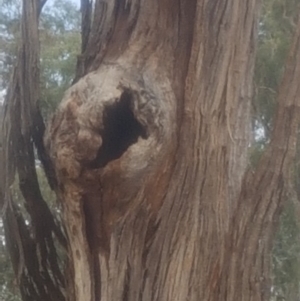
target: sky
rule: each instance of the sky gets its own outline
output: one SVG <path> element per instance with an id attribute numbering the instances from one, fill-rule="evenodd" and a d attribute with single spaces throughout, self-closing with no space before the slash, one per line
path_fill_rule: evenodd
<path id="1" fill-rule="evenodd" d="M 76 4 L 77 4 L 78 8 L 80 5 L 80 0 L 69 0 L 71 1 Z M 56 1 L 54 0 L 48 0 L 46 4 L 47 5 L 51 5 Z"/>

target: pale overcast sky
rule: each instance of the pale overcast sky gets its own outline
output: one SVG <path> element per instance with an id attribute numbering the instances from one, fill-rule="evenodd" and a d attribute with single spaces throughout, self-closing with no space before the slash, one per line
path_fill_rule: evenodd
<path id="1" fill-rule="evenodd" d="M 54 0 L 48 0 L 46 3 L 46 5 L 50 5 L 54 3 L 56 1 Z M 80 0 L 69 0 L 72 1 L 74 3 L 76 3 L 79 8 L 80 4 Z"/>

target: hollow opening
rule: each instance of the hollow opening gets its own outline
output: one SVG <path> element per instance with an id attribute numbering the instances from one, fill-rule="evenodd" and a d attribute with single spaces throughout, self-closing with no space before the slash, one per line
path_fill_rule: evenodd
<path id="1" fill-rule="evenodd" d="M 123 92 L 119 101 L 105 108 L 103 114 L 103 120 L 104 130 L 100 133 L 102 137 L 102 145 L 98 152 L 96 159 L 91 164 L 90 168 L 100 168 L 105 166 L 110 161 L 120 158 L 130 145 L 135 144 L 140 136 L 144 139 L 148 138 L 146 130 L 135 117 L 130 107 L 131 95 L 127 92 Z"/>

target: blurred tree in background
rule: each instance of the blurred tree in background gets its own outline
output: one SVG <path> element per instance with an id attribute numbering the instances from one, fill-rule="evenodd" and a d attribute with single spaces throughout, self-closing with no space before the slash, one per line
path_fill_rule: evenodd
<path id="1" fill-rule="evenodd" d="M 40 21 L 41 59 L 41 107 L 44 117 L 49 118 L 56 107 L 57 103 L 61 100 L 63 93 L 70 85 L 73 79 L 76 63 L 77 55 L 80 49 L 80 15 L 77 7 L 72 0 L 56 0 L 53 4 L 46 6 L 42 13 Z M 20 34 L 20 25 L 21 1 L 17 0 L 0 0 L 0 96 L 4 94 L 9 82 L 12 68 L 16 57 L 18 41 Z M 21 300 L 18 292 L 18 287 L 14 277 L 12 267 L 5 249 L 4 232 L 2 221 L 0 219 L 0 301 L 17 301 Z M 44 175 L 42 168 L 37 168 L 38 176 L 43 195 L 53 212 L 59 211 L 56 204 L 54 192 L 50 188 Z M 16 187 L 16 197 L 20 204 L 20 208 L 22 208 L 22 198 Z"/>
<path id="2" fill-rule="evenodd" d="M 255 78 L 255 97 L 253 101 L 253 132 L 255 137 L 253 146 L 252 157 L 252 163 L 257 162 L 265 146 L 269 141 L 269 137 L 276 105 L 277 88 L 281 79 L 285 62 L 290 45 L 291 40 L 296 24 L 298 0 L 263 0 L 259 36 L 259 41 L 256 61 Z M 300 299 L 300 232 L 299 197 L 292 191 L 299 190 L 291 186 L 291 192 L 281 215 L 275 241 L 273 248 L 273 277 L 272 300 L 281 301 L 279 300 L 295 301 Z M 298 165 L 295 169 L 295 183 L 298 187 L 300 183 L 297 179 L 300 169 Z"/>
<path id="3" fill-rule="evenodd" d="M 41 82 L 42 94 L 41 104 L 44 115 L 49 115 L 55 108 L 58 102 L 61 100 L 63 92 L 69 87 L 73 79 L 76 63 L 77 55 L 80 49 L 80 15 L 74 1 L 68 0 L 57 0 L 51 5 L 46 6 L 42 13 L 40 20 L 41 60 Z M 18 40 L 20 35 L 19 25 L 21 1 L 17 0 L 0 0 L 0 5 L 1 9 L 0 14 L 0 91 L 6 88 L 8 84 L 12 67 L 16 57 Z"/>

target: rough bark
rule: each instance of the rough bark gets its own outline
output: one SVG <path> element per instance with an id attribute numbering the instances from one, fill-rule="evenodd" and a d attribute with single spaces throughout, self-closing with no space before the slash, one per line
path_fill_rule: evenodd
<path id="1" fill-rule="evenodd" d="M 53 121 L 46 139 L 60 185 L 59 194 L 64 206 L 64 216 L 70 241 L 74 270 L 75 300 L 90 300 L 208 300 L 268 300 L 270 289 L 269 277 L 270 246 L 275 220 L 282 201 L 289 168 L 294 154 L 296 130 L 299 114 L 299 87 L 299 31 L 291 55 L 296 61 L 288 62 L 286 74 L 280 92 L 276 122 L 271 142 L 257 169 L 246 172 L 250 105 L 257 25 L 258 1 L 219 0 L 209 1 L 136 1 L 96 1 L 88 42 L 79 64 L 77 79 L 82 78 L 67 93 Z"/>
<path id="2" fill-rule="evenodd" d="M 284 189 L 295 150 L 300 94 L 300 24 L 297 31 L 278 98 L 278 108 L 271 142 L 256 169 L 247 170 L 247 152 L 249 143 L 250 109 L 259 2 L 255 0 L 244 1 L 238 0 L 130 0 L 96 0 L 92 10 L 92 1 L 82 0 L 83 27 L 82 54 L 79 58 L 75 84 L 68 90 L 47 131 L 45 143 L 54 167 L 48 161 L 49 179 L 55 179 L 53 186 L 63 206 L 63 216 L 67 231 L 71 265 L 69 300 L 82 301 L 156 301 L 164 300 L 247 301 L 266 301 L 269 297 L 270 247 L 276 219 L 284 198 Z"/>

